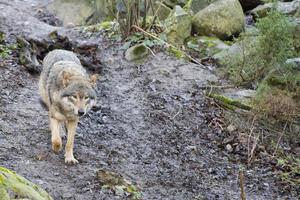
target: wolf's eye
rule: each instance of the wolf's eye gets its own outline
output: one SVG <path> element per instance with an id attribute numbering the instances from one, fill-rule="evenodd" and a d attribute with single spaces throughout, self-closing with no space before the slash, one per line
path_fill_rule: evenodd
<path id="1" fill-rule="evenodd" d="M 84 99 L 87 100 L 91 97 L 88 96 L 85 96 Z"/>
<path id="2" fill-rule="evenodd" d="M 73 99 L 77 99 L 77 96 L 75 95 L 71 95 L 72 100 Z"/>

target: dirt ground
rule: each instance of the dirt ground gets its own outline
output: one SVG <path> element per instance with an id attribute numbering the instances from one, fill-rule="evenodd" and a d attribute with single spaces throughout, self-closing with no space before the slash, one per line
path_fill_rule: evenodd
<path id="1" fill-rule="evenodd" d="M 205 86 L 207 81 L 218 80 L 215 75 L 199 66 L 176 59 L 162 53 L 151 56 L 142 64 L 128 63 L 124 58 L 124 51 L 119 49 L 121 45 L 96 34 L 87 39 L 85 35 L 73 34 L 73 30 L 64 32 L 83 41 L 97 37 L 98 50 L 97 55 L 102 64 L 97 88 L 98 104 L 85 118 L 80 121 L 75 141 L 75 156 L 79 161 L 79 165 L 69 166 L 64 164 L 63 152 L 55 155 L 51 150 L 50 135 L 47 112 L 39 102 L 38 85 L 38 75 L 29 73 L 22 65 L 18 64 L 18 53 L 14 52 L 6 59 L 0 61 L 0 164 L 16 172 L 44 188 L 56 200 L 72 200 L 125 199 L 108 190 L 101 189 L 101 185 L 96 176 L 97 170 L 103 169 L 120 174 L 137 186 L 142 195 L 142 199 L 240 199 L 240 192 L 237 179 L 238 171 L 244 164 L 229 161 L 233 157 L 238 158 L 238 155 L 229 154 L 223 149 L 218 147 L 216 141 L 225 136 L 220 129 L 208 126 L 212 119 L 220 116 L 221 111 L 211 105 L 198 86 Z M 38 13 L 46 1 L 8 1 L 0 0 L 0 30 L 8 34 L 8 40 L 13 41 L 14 34 L 32 34 L 35 38 L 42 29 L 52 31 L 55 27 L 45 24 Z M 245 183 L 247 199 L 259 200 L 274 199 L 298 199 L 296 195 L 279 188 L 271 168 L 267 167 L 253 167 L 245 171 Z M 24 19 L 18 24 L 13 22 Z M 24 24 L 28 20 L 30 24 Z"/>

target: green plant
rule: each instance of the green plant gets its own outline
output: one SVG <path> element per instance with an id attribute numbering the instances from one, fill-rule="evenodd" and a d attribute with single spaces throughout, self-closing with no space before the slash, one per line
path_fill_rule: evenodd
<path id="1" fill-rule="evenodd" d="M 11 51 L 9 47 L 5 45 L 1 44 L 0 45 L 0 57 L 3 58 L 7 58 L 9 54 Z"/>
<path id="2" fill-rule="evenodd" d="M 274 6 L 265 18 L 259 19 L 256 25 L 259 31 L 258 37 L 253 37 L 251 34 L 243 33 L 240 38 L 239 44 L 241 53 L 236 56 L 235 61 L 229 60 L 229 67 L 227 73 L 232 81 L 241 85 L 253 82 L 260 82 L 270 73 L 276 71 L 283 72 L 287 70 L 286 60 L 294 55 L 295 51 L 293 47 L 293 38 L 290 24 L 287 17 L 276 9 L 277 4 L 274 2 Z"/>
<path id="3" fill-rule="evenodd" d="M 279 176 L 282 181 L 292 185 L 295 186 L 299 185 L 300 183 L 299 175 L 300 173 L 300 159 L 292 156 L 291 155 L 287 155 L 282 152 L 281 152 L 279 156 L 275 159 L 277 159 L 276 167 L 279 171 Z"/>

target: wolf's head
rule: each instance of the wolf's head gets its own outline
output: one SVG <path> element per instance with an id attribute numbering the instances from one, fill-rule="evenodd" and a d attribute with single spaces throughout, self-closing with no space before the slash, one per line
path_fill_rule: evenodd
<path id="1" fill-rule="evenodd" d="M 98 75 L 93 75 L 88 79 L 84 78 L 80 76 L 73 76 L 66 72 L 64 73 L 63 74 L 63 83 L 64 89 L 62 90 L 61 97 L 61 106 L 62 106 L 64 110 L 68 111 L 76 116 L 81 117 L 85 115 L 96 103 L 96 93 L 94 89 Z"/>

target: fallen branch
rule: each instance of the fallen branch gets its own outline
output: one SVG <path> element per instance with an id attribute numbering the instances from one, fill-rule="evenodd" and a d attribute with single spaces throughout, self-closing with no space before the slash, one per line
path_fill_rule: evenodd
<path id="1" fill-rule="evenodd" d="M 239 108 L 245 110 L 251 110 L 252 108 L 248 105 L 237 100 L 232 99 L 228 97 L 222 96 L 224 95 L 215 94 L 210 92 L 208 95 L 208 97 L 210 97 L 216 100 L 222 105 L 226 108 L 231 110 L 235 110 L 235 108 Z"/>
<path id="2" fill-rule="evenodd" d="M 241 171 L 239 171 L 239 184 L 241 192 L 241 200 L 246 200 L 246 195 L 244 189 L 244 173 L 241 169 Z"/>

